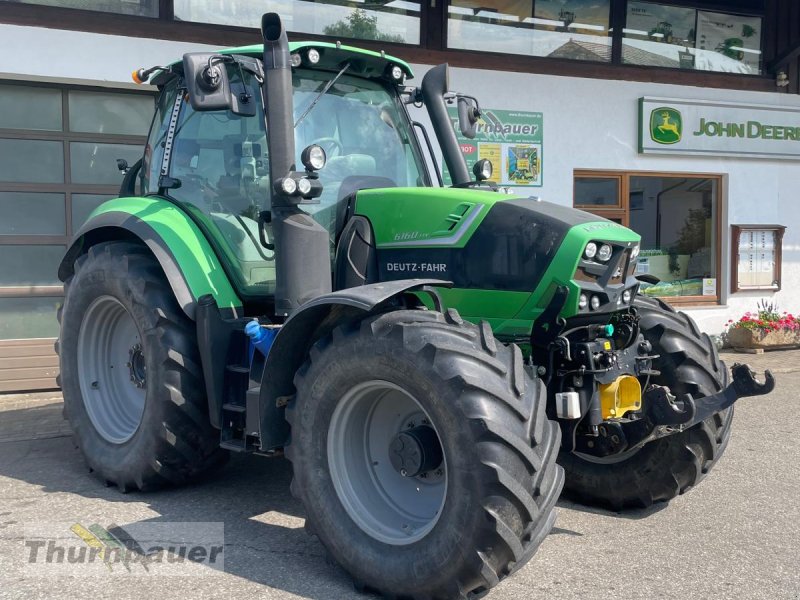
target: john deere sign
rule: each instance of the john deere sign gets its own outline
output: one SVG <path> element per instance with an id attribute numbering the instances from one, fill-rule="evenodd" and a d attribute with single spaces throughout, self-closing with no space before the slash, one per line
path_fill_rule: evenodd
<path id="1" fill-rule="evenodd" d="M 639 100 L 639 152 L 645 154 L 674 154 L 789 159 L 800 160 L 800 108 L 707 101 L 692 101 L 645 97 Z"/>
<path id="2" fill-rule="evenodd" d="M 669 145 L 680 142 L 682 137 L 682 117 L 680 112 L 670 107 L 660 107 L 651 111 L 650 118 L 650 135 L 652 140 L 658 144 Z"/>

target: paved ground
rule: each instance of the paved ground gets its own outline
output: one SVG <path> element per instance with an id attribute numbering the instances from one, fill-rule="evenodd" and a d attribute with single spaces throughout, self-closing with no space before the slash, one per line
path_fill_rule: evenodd
<path id="1" fill-rule="evenodd" d="M 347 576 L 327 560 L 322 546 L 303 532 L 303 512 L 287 493 L 291 467 L 284 461 L 247 457 L 234 460 L 224 471 L 205 484 L 157 493 L 121 495 L 115 488 L 106 488 L 89 474 L 59 420 L 60 405 L 56 394 L 0 399 L 0 598 L 45 597 L 184 598 L 248 597 L 329 599 L 366 598 L 354 592 Z M 557 526 L 531 562 L 516 575 L 499 586 L 488 598 L 528 600 L 566 598 L 800 599 L 800 562 L 796 543 L 800 533 L 800 452 L 797 391 L 800 387 L 800 351 L 750 356 L 724 356 L 730 362 L 739 361 L 780 371 L 778 391 L 766 398 L 745 399 L 739 403 L 731 442 L 723 460 L 701 486 L 666 506 L 622 514 L 593 510 L 561 501 Z M 194 577 L 55 577 L 22 568 L 28 551 L 23 546 L 24 527 L 43 521 L 119 524 L 177 521 L 224 521 L 226 542 L 224 572 L 207 570 Z"/>

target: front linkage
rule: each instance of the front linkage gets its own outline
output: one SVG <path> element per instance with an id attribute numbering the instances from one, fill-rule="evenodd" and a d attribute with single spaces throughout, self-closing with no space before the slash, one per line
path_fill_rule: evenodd
<path id="1" fill-rule="evenodd" d="M 602 458 L 634 452 L 653 440 L 681 433 L 731 407 L 739 398 L 768 394 L 775 388 L 775 379 L 767 370 L 764 383 L 759 383 L 747 365 L 735 364 L 732 369 L 733 378 L 730 384 L 717 392 L 706 395 L 672 392 L 669 384 L 650 384 L 652 378 L 657 380 L 662 373 L 654 368 L 662 357 L 640 330 L 640 317 L 635 307 L 613 315 L 608 323 L 582 319 L 563 320 L 559 315 L 567 299 L 567 288 L 560 287 L 533 326 L 530 340 L 534 362 L 548 385 L 550 416 L 559 420 L 562 428 L 562 443 L 564 451 Z"/>

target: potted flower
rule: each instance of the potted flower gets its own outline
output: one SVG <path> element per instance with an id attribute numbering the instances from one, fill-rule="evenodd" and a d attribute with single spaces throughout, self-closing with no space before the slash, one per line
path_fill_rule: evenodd
<path id="1" fill-rule="evenodd" d="M 757 313 L 746 312 L 738 321 L 728 320 L 726 335 L 728 344 L 734 348 L 755 349 L 794 347 L 800 345 L 800 318 L 786 312 L 779 312 L 777 304 L 769 301 L 764 300 L 759 302 Z"/>

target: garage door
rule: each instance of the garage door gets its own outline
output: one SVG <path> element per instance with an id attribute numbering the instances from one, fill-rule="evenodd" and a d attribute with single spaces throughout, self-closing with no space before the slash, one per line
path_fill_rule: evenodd
<path id="1" fill-rule="evenodd" d="M 56 310 L 63 300 L 63 288 L 57 277 L 57 266 L 73 234 L 97 205 L 118 192 L 122 177 L 115 160 L 122 157 L 131 164 L 140 158 L 153 110 L 153 95 L 149 93 L 10 82 L 2 82 L 0 86 L 0 392 L 54 389 L 58 366 L 52 345 L 58 333 Z"/>

